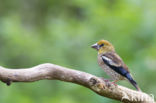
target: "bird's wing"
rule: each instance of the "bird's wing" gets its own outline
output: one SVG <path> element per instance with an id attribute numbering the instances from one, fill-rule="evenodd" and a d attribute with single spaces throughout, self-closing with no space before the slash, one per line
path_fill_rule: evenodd
<path id="1" fill-rule="evenodd" d="M 102 59 L 105 64 L 115 71 L 123 76 L 127 77 L 126 76 L 126 74 L 129 73 L 128 67 L 124 64 L 121 58 L 114 52 L 108 52 L 110 53 L 106 53 L 102 55 Z"/>
<path id="2" fill-rule="evenodd" d="M 120 57 L 114 52 L 108 52 L 110 53 L 106 53 L 102 55 L 102 59 L 104 63 L 116 72 L 123 76 L 127 78 L 134 87 L 139 91 L 141 91 L 141 90 L 137 85 L 136 80 L 135 82 L 131 75 L 128 69 L 128 68 L 124 63 Z"/>

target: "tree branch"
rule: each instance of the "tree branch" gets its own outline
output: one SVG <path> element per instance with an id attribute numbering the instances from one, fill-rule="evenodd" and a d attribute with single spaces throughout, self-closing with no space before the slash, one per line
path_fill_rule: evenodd
<path id="1" fill-rule="evenodd" d="M 83 72 L 80 71 L 67 68 L 52 64 L 48 63 L 44 64 L 42 64 L 31 68 L 23 69 L 9 69 L 2 67 L 0 67 L 0 80 L 8 85 L 9 85 L 13 82 L 32 82 L 45 79 L 52 80 L 59 80 L 63 81 L 70 82 L 84 86 L 90 89 L 100 95 L 106 97 L 121 101 L 124 103 L 155 103 L 153 99 L 148 95 L 142 92 L 135 91 L 124 87 L 122 86 L 115 86 L 111 84 L 109 85 L 101 79 L 93 75 Z"/>

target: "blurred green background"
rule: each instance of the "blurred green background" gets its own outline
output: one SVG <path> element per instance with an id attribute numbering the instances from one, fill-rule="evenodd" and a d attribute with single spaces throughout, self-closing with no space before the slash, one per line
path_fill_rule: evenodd
<path id="1" fill-rule="evenodd" d="M 114 45 L 118 53 L 123 59 L 130 69 L 135 79 L 143 91 L 147 93 L 156 95 L 155 82 L 156 74 L 156 12 L 156 0 L 0 0 L 0 65 L 9 68 L 25 68 L 34 66 L 43 63 L 52 63 L 90 73 L 99 76 L 109 77 L 100 69 L 97 63 L 97 52 L 89 47 L 100 39 L 105 39 L 111 41 Z M 0 103 L 81 103 L 120 103 L 118 102 L 98 95 L 88 89 L 78 85 L 57 81 L 52 81 L 44 80 L 31 83 L 14 83 L 9 87 L 2 83 L 0 83 Z M 131 84 L 126 81 L 122 81 L 117 84 L 120 84 L 130 88 L 135 89 Z"/>

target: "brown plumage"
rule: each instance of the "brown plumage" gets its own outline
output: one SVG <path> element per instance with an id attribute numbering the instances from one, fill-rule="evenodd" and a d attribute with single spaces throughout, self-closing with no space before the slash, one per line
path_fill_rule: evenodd
<path id="1" fill-rule="evenodd" d="M 104 53 L 103 56 L 105 56 L 111 59 L 112 60 L 113 60 L 115 66 L 120 67 L 124 67 L 124 69 L 125 69 L 129 72 L 128 68 L 120 57 L 119 54 L 118 56 L 116 52 L 107 52 L 109 53 Z"/>
<path id="2" fill-rule="evenodd" d="M 95 48 L 98 52 L 98 63 L 101 68 L 116 82 L 119 80 L 123 80 L 127 79 L 138 91 L 141 91 L 139 87 L 138 88 L 137 84 L 132 77 L 129 71 L 127 66 L 126 65 L 117 53 L 116 53 L 114 48 L 112 44 L 109 42 L 105 40 L 100 40 L 100 41 L 93 45 L 92 44 L 92 48 Z"/>
<path id="3" fill-rule="evenodd" d="M 125 63 L 120 62 L 123 61 L 121 59 L 116 57 L 118 55 L 115 56 L 116 53 L 114 52 L 110 52 L 106 53 L 102 54 L 104 53 L 102 53 L 98 55 L 98 63 L 101 68 L 106 72 L 106 74 L 110 76 L 112 80 L 116 81 L 120 80 L 124 80 L 126 78 L 124 77 L 112 69 L 110 69 L 110 67 L 103 61 L 102 56 L 108 57 L 109 58 L 113 61 L 112 64 L 113 65 L 119 67 L 123 65 Z"/>

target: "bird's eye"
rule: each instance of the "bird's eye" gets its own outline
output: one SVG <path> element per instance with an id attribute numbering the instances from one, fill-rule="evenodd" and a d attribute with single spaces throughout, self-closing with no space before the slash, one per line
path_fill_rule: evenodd
<path id="1" fill-rule="evenodd" d="M 101 44 L 100 47 L 104 46 L 104 44 Z"/>

